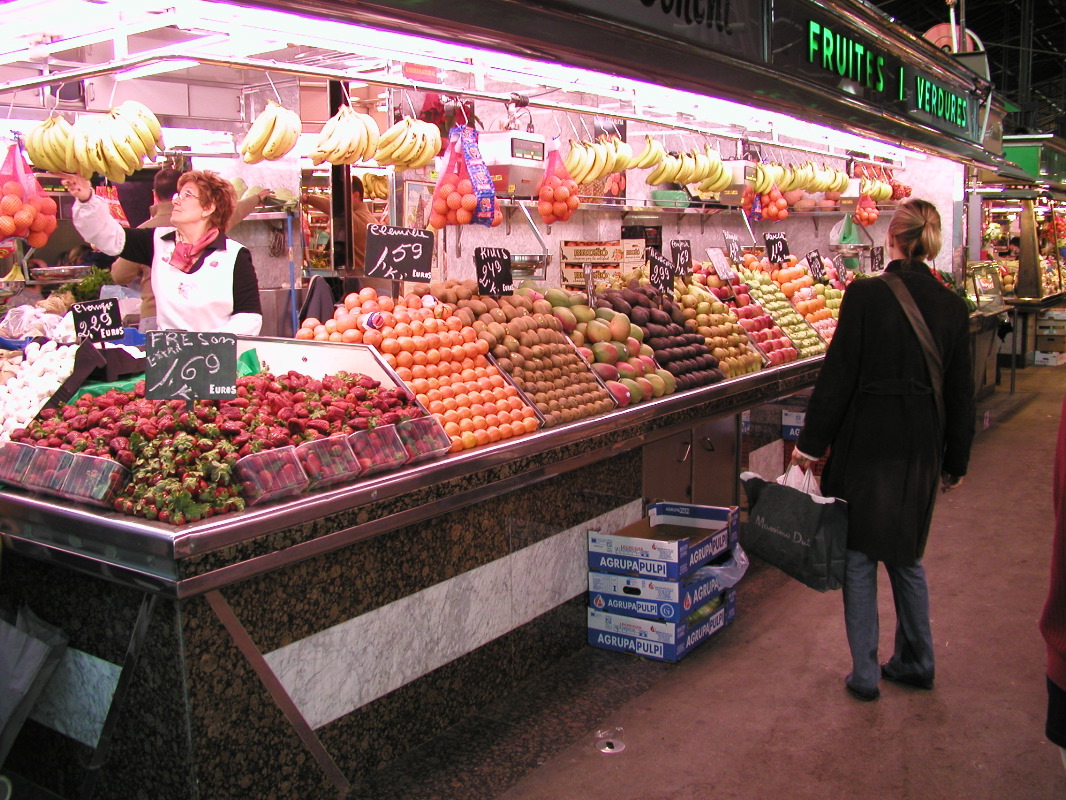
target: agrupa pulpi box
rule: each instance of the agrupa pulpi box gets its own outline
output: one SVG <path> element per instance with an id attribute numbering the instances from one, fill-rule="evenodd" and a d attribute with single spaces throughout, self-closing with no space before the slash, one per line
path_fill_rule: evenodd
<path id="1" fill-rule="evenodd" d="M 659 619 L 667 621 L 679 621 L 725 590 L 717 571 L 714 566 L 704 566 L 680 581 L 660 580 L 602 572 L 588 572 L 589 606 L 599 611 L 649 619 Z"/>
<path id="2" fill-rule="evenodd" d="M 713 598 L 694 613 L 677 622 L 644 619 L 601 611 L 592 608 L 588 609 L 588 642 L 595 647 L 627 652 L 658 660 L 677 661 L 697 645 L 730 624 L 735 617 L 735 589 L 729 589 Z"/>
<path id="3" fill-rule="evenodd" d="M 588 531 L 588 565 L 591 570 L 673 580 L 679 580 L 737 543 L 739 531 L 739 511 L 736 506 L 719 507 L 674 503 L 655 503 L 649 506 L 648 517 L 612 533 Z"/>

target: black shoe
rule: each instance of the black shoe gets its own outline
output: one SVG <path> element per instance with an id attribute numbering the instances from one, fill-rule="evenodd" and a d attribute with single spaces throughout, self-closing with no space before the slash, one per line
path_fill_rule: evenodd
<path id="1" fill-rule="evenodd" d="M 885 680 L 923 690 L 932 690 L 934 685 L 933 679 L 929 678 L 923 678 L 919 676 L 911 674 L 896 674 L 891 672 L 884 663 L 881 667 L 881 675 Z"/>
<path id="2" fill-rule="evenodd" d="M 845 687 L 849 694 L 854 698 L 862 702 L 872 702 L 878 700 L 880 696 L 880 691 L 876 688 L 869 690 L 862 690 L 852 686 L 845 678 Z"/>

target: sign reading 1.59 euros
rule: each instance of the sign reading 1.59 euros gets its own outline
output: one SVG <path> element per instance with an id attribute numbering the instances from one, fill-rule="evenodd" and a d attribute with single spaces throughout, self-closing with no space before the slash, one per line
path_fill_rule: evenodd
<path id="1" fill-rule="evenodd" d="M 392 280 L 425 283 L 430 282 L 434 237 L 432 232 L 427 230 L 395 227 L 381 224 L 369 224 L 367 228 L 367 236 L 365 252 L 365 276 Z"/>

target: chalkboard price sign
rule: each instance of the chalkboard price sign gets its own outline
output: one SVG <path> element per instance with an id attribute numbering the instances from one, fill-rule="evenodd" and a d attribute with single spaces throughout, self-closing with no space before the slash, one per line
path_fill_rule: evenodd
<path id="1" fill-rule="evenodd" d="M 672 291 L 675 272 L 674 263 L 665 259 L 656 249 L 648 248 L 645 253 L 650 263 L 650 279 L 653 286 L 665 294 Z"/>
<path id="2" fill-rule="evenodd" d="M 729 260 L 732 265 L 737 266 L 742 262 L 743 256 L 739 240 L 736 234 L 724 230 L 723 234 L 726 244 L 726 252 Z"/>
<path id="3" fill-rule="evenodd" d="M 707 248 L 707 254 L 718 277 L 727 282 L 731 282 L 736 275 L 725 254 L 720 248 Z"/>
<path id="4" fill-rule="evenodd" d="M 871 272 L 877 272 L 882 271 L 884 267 L 884 246 L 874 246 L 871 251 Z"/>
<path id="5" fill-rule="evenodd" d="M 670 244 L 676 276 L 686 276 L 692 272 L 692 255 L 691 242 L 688 240 L 671 240 Z"/>
<path id="6" fill-rule="evenodd" d="M 487 296 L 498 296 L 511 293 L 513 289 L 513 281 L 511 265 L 511 253 L 504 248 L 475 247 L 474 254 L 479 294 Z"/>
<path id="7" fill-rule="evenodd" d="M 366 276 L 392 280 L 425 283 L 430 282 L 434 237 L 432 232 L 427 230 L 395 227 L 379 224 L 369 224 L 367 228 L 365 267 Z"/>
<path id="8" fill-rule="evenodd" d="M 121 321 L 121 314 L 117 298 L 108 298 L 103 300 L 74 303 L 71 307 L 76 334 L 79 339 L 95 342 L 122 339 L 125 334 Z"/>
<path id="9" fill-rule="evenodd" d="M 146 396 L 150 399 L 181 399 L 186 400 L 227 398 L 236 396 L 236 337 L 232 334 L 213 332 L 151 331 L 146 334 Z"/>
<path id="10" fill-rule="evenodd" d="M 824 276 L 824 266 L 819 251 L 816 249 L 807 253 L 805 257 L 812 275 L 815 280 L 821 280 Z"/>
<path id="11" fill-rule="evenodd" d="M 766 258 L 771 263 L 782 263 L 789 255 L 789 250 L 786 235 L 782 232 L 768 232 L 763 234 L 766 247 Z"/>

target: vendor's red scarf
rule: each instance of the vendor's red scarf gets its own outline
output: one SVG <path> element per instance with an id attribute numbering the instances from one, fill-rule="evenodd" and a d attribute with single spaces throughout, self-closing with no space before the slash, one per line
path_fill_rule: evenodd
<path id="1" fill-rule="evenodd" d="M 195 242 L 191 243 L 177 241 L 177 236 L 175 232 L 176 243 L 171 259 L 171 264 L 186 273 L 190 272 L 203 250 L 218 237 L 220 231 L 216 228 L 211 228 Z"/>

